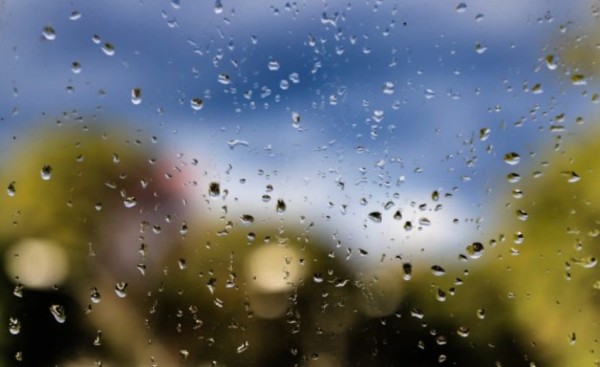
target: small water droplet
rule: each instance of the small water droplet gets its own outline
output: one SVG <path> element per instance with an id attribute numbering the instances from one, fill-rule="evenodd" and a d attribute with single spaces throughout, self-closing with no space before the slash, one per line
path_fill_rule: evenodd
<path id="1" fill-rule="evenodd" d="M 240 218 L 241 223 L 244 225 L 249 225 L 253 223 L 255 219 L 254 218 L 252 215 L 247 214 L 243 214 Z"/>
<path id="2" fill-rule="evenodd" d="M 98 330 L 95 339 L 94 337 L 93 345 L 96 346 L 101 346 L 102 344 L 102 332 L 99 330 Z"/>
<path id="3" fill-rule="evenodd" d="M 466 12 L 467 8 L 467 4 L 463 2 L 457 5 L 456 10 L 458 13 L 462 13 Z"/>
<path id="4" fill-rule="evenodd" d="M 515 211 L 515 213 L 518 219 L 522 221 L 526 221 L 528 218 L 528 213 L 525 211 L 521 209 L 519 209 Z"/>
<path id="5" fill-rule="evenodd" d="M 15 183 L 16 185 L 15 181 L 12 181 L 7 187 L 7 192 L 8 196 L 13 197 L 15 196 L 16 192 Z"/>
<path id="6" fill-rule="evenodd" d="M 43 28 L 42 33 L 43 36 L 45 40 L 51 41 L 56 39 L 56 34 L 55 29 L 51 26 L 48 25 Z"/>
<path id="7" fill-rule="evenodd" d="M 481 308 L 477 310 L 476 314 L 479 319 L 484 319 L 486 314 L 485 309 Z"/>
<path id="8" fill-rule="evenodd" d="M 10 334 L 14 335 L 18 335 L 19 334 L 21 329 L 21 325 L 20 321 L 16 318 L 10 317 L 9 320 L 9 330 Z"/>
<path id="9" fill-rule="evenodd" d="M 446 300 L 446 292 L 445 292 L 440 288 L 439 287 L 436 293 L 436 299 L 440 302 L 445 302 Z"/>
<path id="10" fill-rule="evenodd" d="M 64 307 L 62 305 L 54 304 L 49 307 L 50 311 L 55 320 L 59 323 L 65 323 L 66 319 L 66 315 Z"/>
<path id="11" fill-rule="evenodd" d="M 466 250 L 469 257 L 473 259 L 477 259 L 481 257 L 482 253 L 483 255 L 484 248 L 483 244 L 479 242 L 473 242 L 473 243 L 467 246 Z"/>
<path id="12" fill-rule="evenodd" d="M 557 69 L 557 64 L 555 55 L 549 54 L 545 57 L 545 62 L 547 67 L 549 70 L 553 70 Z"/>
<path id="13" fill-rule="evenodd" d="M 574 258 L 572 259 L 573 263 L 588 269 L 593 268 L 597 265 L 598 262 L 596 257 L 592 256 L 588 256 L 586 257 L 578 258 Z"/>
<path id="14" fill-rule="evenodd" d="M 413 308 L 410 312 L 411 316 L 418 319 L 423 319 L 425 315 L 423 311 L 417 308 Z"/>
<path id="15" fill-rule="evenodd" d="M 570 334 L 569 332 L 568 338 L 569 344 L 572 345 L 576 344 L 576 334 L 575 332 L 571 332 Z"/>
<path id="16" fill-rule="evenodd" d="M 52 176 L 52 167 L 49 165 L 44 165 L 40 173 L 43 180 L 50 180 Z"/>
<path id="17" fill-rule="evenodd" d="M 227 74 L 222 73 L 218 75 L 218 82 L 224 85 L 227 85 L 231 83 L 231 79 L 229 75 Z"/>
<path id="18" fill-rule="evenodd" d="M 141 104 L 142 100 L 142 92 L 141 88 L 137 87 L 136 87 L 131 90 L 131 100 L 132 104 L 137 105 Z"/>
<path id="19" fill-rule="evenodd" d="M 393 94 L 395 90 L 394 91 L 395 86 L 393 82 L 389 81 L 386 81 L 383 86 L 382 90 L 383 94 L 385 94 L 389 95 Z"/>
<path id="20" fill-rule="evenodd" d="M 481 54 L 485 53 L 487 51 L 487 47 L 480 43 L 476 43 L 475 48 L 476 53 Z"/>
<path id="21" fill-rule="evenodd" d="M 276 71 L 280 69 L 280 65 L 278 61 L 274 60 L 270 60 L 268 64 L 268 69 L 271 71 Z"/>
<path id="22" fill-rule="evenodd" d="M 295 112 L 293 112 L 292 115 L 292 125 L 294 128 L 298 128 L 300 125 L 301 117 L 299 113 Z"/>
<path id="23" fill-rule="evenodd" d="M 79 11 L 72 11 L 69 17 L 69 19 L 75 21 L 80 19 L 82 15 Z"/>
<path id="24" fill-rule="evenodd" d="M 519 174 L 512 172 L 514 173 L 509 173 L 506 177 L 507 181 L 511 183 L 516 183 L 520 181 L 521 180 L 521 176 Z"/>
<path id="25" fill-rule="evenodd" d="M 199 98 L 192 98 L 190 101 L 190 105 L 191 107 L 194 111 L 198 111 L 202 109 L 204 105 L 203 100 Z"/>
<path id="26" fill-rule="evenodd" d="M 178 266 L 180 270 L 185 270 L 187 267 L 187 261 L 185 259 L 181 258 L 178 261 Z"/>
<path id="27" fill-rule="evenodd" d="M 491 133 L 491 129 L 487 128 L 481 128 L 479 132 L 479 137 L 480 141 L 484 141 L 488 139 Z"/>
<path id="28" fill-rule="evenodd" d="M 127 208 L 132 208 L 136 206 L 137 205 L 137 201 L 135 197 L 131 196 L 130 197 L 126 197 L 123 202 L 123 205 Z"/>
<path id="29" fill-rule="evenodd" d="M 573 183 L 577 182 L 581 180 L 581 177 L 574 171 L 564 171 L 560 173 L 567 178 L 567 182 L 572 183 Z"/>
<path id="30" fill-rule="evenodd" d="M 277 213 L 281 213 L 285 212 L 286 208 L 286 204 L 283 199 L 278 199 L 277 202 L 276 209 Z"/>
<path id="31" fill-rule="evenodd" d="M 101 301 L 101 295 L 97 288 L 96 287 L 92 287 L 90 291 L 90 298 L 92 302 L 97 304 L 98 303 Z"/>
<path id="32" fill-rule="evenodd" d="M 408 263 L 404 263 L 403 266 L 404 275 L 403 278 L 405 280 L 410 280 L 412 277 L 412 264 Z"/>
<path id="33" fill-rule="evenodd" d="M 445 275 L 445 270 L 442 266 L 438 265 L 433 265 L 431 268 L 432 274 L 436 276 L 441 276 Z"/>
<path id="34" fill-rule="evenodd" d="M 73 61 L 71 64 L 71 69 L 73 73 L 78 74 L 81 72 L 82 68 L 81 64 L 77 61 Z"/>
<path id="35" fill-rule="evenodd" d="M 512 152 L 504 155 L 504 158 L 503 158 L 505 162 L 506 163 L 510 165 L 517 165 L 520 161 L 521 160 L 520 155 L 514 152 Z"/>
<path id="36" fill-rule="evenodd" d="M 222 3 L 220 0 L 216 0 L 214 4 L 214 13 L 216 14 L 220 14 L 223 12 L 224 8 Z"/>
<path id="37" fill-rule="evenodd" d="M 531 92 L 534 94 L 539 94 L 543 93 L 543 88 L 541 84 L 542 83 L 537 83 L 531 87 Z"/>
<path id="38" fill-rule="evenodd" d="M 209 195 L 212 197 L 218 197 L 220 194 L 220 184 L 217 182 L 211 182 L 209 185 Z"/>
<path id="39" fill-rule="evenodd" d="M 587 84 L 587 81 L 585 75 L 581 74 L 573 74 L 571 77 L 571 81 L 573 85 L 581 86 Z"/>
<path id="40" fill-rule="evenodd" d="M 369 219 L 377 223 L 381 223 L 382 221 L 382 216 L 381 212 L 377 211 L 375 211 L 368 214 Z"/>
<path id="41" fill-rule="evenodd" d="M 464 338 L 468 337 L 470 333 L 470 329 L 469 328 L 464 326 L 460 326 L 457 330 L 457 334 L 462 337 Z"/>
<path id="42" fill-rule="evenodd" d="M 237 347 L 237 353 L 240 354 L 244 352 L 248 349 L 249 345 L 250 345 L 248 341 L 244 341 L 241 345 Z"/>
<path id="43" fill-rule="evenodd" d="M 106 41 L 102 47 L 102 51 L 108 56 L 113 56 L 115 53 L 115 48 L 113 44 Z"/>
<path id="44" fill-rule="evenodd" d="M 293 84 L 298 84 L 300 82 L 300 78 L 298 73 L 294 72 L 292 73 L 289 74 L 288 78 Z"/>
<path id="45" fill-rule="evenodd" d="M 101 37 L 99 35 L 95 34 L 92 37 L 92 42 L 96 44 L 100 44 L 101 42 Z"/>
<path id="46" fill-rule="evenodd" d="M 115 291 L 116 295 L 120 298 L 125 298 L 127 295 L 127 291 L 128 283 L 124 282 L 117 282 L 115 286 Z"/>
<path id="47" fill-rule="evenodd" d="M 519 199 L 523 198 L 524 194 L 522 190 L 520 189 L 513 189 L 512 192 L 512 196 L 517 199 Z"/>

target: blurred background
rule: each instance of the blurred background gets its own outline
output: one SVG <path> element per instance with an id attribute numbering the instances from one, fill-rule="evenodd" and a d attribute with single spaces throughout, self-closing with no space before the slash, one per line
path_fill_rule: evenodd
<path id="1" fill-rule="evenodd" d="M 0 334 L 0 366 L 394 366 L 398 365 L 599 366 L 600 278 L 598 271 L 600 211 L 598 125 L 599 4 L 583 0 L 569 3 L 538 1 L 471 2 L 405 1 L 254 1 L 67 2 L 35 3 L 6 0 L 0 3 L 0 185 L 6 187 L 0 201 L 0 319 L 6 326 Z"/>

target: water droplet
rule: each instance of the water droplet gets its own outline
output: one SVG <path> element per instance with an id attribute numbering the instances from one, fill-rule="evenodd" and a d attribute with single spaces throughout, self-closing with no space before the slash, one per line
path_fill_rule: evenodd
<path id="1" fill-rule="evenodd" d="M 90 291 L 90 298 L 92 302 L 97 304 L 98 303 L 101 301 L 101 295 L 97 288 L 96 287 L 92 287 Z"/>
<path id="2" fill-rule="evenodd" d="M 283 199 L 278 199 L 277 201 L 276 210 L 278 213 L 282 213 L 285 212 L 286 208 L 286 204 Z"/>
<path id="3" fill-rule="evenodd" d="M 445 275 L 445 269 L 439 265 L 434 265 L 431 267 L 432 273 L 433 275 L 437 276 L 441 276 Z"/>
<path id="4" fill-rule="evenodd" d="M 187 261 L 185 259 L 181 258 L 178 261 L 178 266 L 180 270 L 185 270 L 187 267 Z"/>
<path id="5" fill-rule="evenodd" d="M 445 302 L 446 300 L 446 292 L 445 292 L 441 289 L 439 287 L 436 293 L 436 299 L 440 302 Z"/>
<path id="6" fill-rule="evenodd" d="M 244 341 L 241 345 L 237 347 L 237 353 L 239 354 L 244 352 L 248 349 L 249 345 L 249 343 L 248 341 Z"/>
<path id="7" fill-rule="evenodd" d="M 408 263 L 404 263 L 403 265 L 403 269 L 404 273 L 403 278 L 405 280 L 410 280 L 412 277 L 412 264 Z"/>
<path id="8" fill-rule="evenodd" d="M 227 74 L 222 73 L 218 75 L 218 82 L 222 84 L 227 85 L 231 83 L 231 79 L 229 75 Z"/>
<path id="9" fill-rule="evenodd" d="M 191 107 L 194 111 L 198 111 L 202 109 L 204 105 L 203 100 L 199 98 L 192 98 L 190 101 L 190 105 Z"/>
<path id="10" fill-rule="evenodd" d="M 131 196 L 132 197 L 126 197 L 123 202 L 123 205 L 127 208 L 132 208 L 136 206 L 137 205 L 137 201 L 135 197 Z"/>
<path id="11" fill-rule="evenodd" d="M 216 0 L 214 4 L 214 13 L 217 14 L 221 14 L 223 12 L 224 8 L 222 2 L 220 0 Z"/>
<path id="12" fill-rule="evenodd" d="M 507 164 L 512 165 L 516 165 L 520 162 L 521 158 L 520 158 L 519 154 L 515 153 L 516 152 L 512 152 L 504 155 L 504 160 Z"/>
<path id="13" fill-rule="evenodd" d="M 65 323 L 66 319 L 66 315 L 64 307 L 62 305 L 54 304 L 49 307 L 50 311 L 55 320 L 59 323 Z"/>
<path id="14" fill-rule="evenodd" d="M 295 112 L 293 112 L 292 115 L 292 124 L 294 128 L 298 128 L 300 125 L 301 117 L 299 113 Z"/>
<path id="15" fill-rule="evenodd" d="M 515 173 L 509 173 L 506 177 L 507 181 L 511 183 L 516 183 L 520 181 L 521 180 L 521 176 L 519 174 Z"/>
<path id="16" fill-rule="evenodd" d="M 249 225 L 253 223 L 255 219 L 254 218 L 253 216 L 248 214 L 245 214 L 240 217 L 240 220 L 243 225 Z"/>
<path id="17" fill-rule="evenodd" d="M 473 243 L 467 246 L 466 250 L 469 257 L 473 259 L 477 259 L 480 258 L 484 250 L 484 247 L 482 243 L 478 242 L 473 242 Z"/>
<path id="18" fill-rule="evenodd" d="M 570 183 L 574 183 L 577 182 L 581 180 L 581 178 L 576 172 L 572 171 L 565 171 L 561 172 L 561 174 L 568 179 L 566 180 Z"/>
<path id="19" fill-rule="evenodd" d="M 82 68 L 81 64 L 77 61 L 75 61 L 71 63 L 71 69 L 73 73 L 78 74 L 81 72 Z"/>
<path id="20" fill-rule="evenodd" d="M 570 345 L 574 345 L 576 342 L 576 333 L 574 332 L 570 332 L 568 336 L 568 340 Z"/>
<path id="21" fill-rule="evenodd" d="M 517 199 L 519 199 L 523 198 L 524 194 L 522 190 L 520 189 L 513 189 L 512 192 L 512 196 Z"/>
<path id="22" fill-rule="evenodd" d="M 212 197 L 218 197 L 220 194 L 220 184 L 217 182 L 211 182 L 209 185 L 209 195 Z"/>
<path id="23" fill-rule="evenodd" d="M 270 60 L 268 64 L 268 69 L 271 71 L 276 71 L 280 69 L 280 65 L 278 61 L 274 60 Z"/>
<path id="24" fill-rule="evenodd" d="M 487 128 L 481 128 L 479 132 L 479 137 L 480 141 L 484 141 L 488 139 L 491 133 L 491 129 Z"/>
<path id="25" fill-rule="evenodd" d="M 115 48 L 113 44 L 108 42 L 106 42 L 102 47 L 102 51 L 108 56 L 113 56 L 115 53 Z"/>
<path id="26" fill-rule="evenodd" d="M 43 180 L 50 180 L 52 176 L 52 167 L 49 165 L 44 165 L 40 173 Z"/>
<path id="27" fill-rule="evenodd" d="M 72 11 L 69 17 L 69 19 L 75 21 L 80 19 L 82 15 L 79 11 Z"/>
<path id="28" fill-rule="evenodd" d="M 51 41 L 56 39 L 56 34 L 55 29 L 51 26 L 48 25 L 43 28 L 42 33 L 43 36 L 45 40 Z"/>
<path id="29" fill-rule="evenodd" d="M 519 209 L 515 211 L 515 213 L 518 219 L 522 221 L 526 221 L 528 218 L 528 214 L 526 211 Z"/>
<path id="30" fill-rule="evenodd" d="M 131 90 L 131 102 L 135 105 L 139 105 L 142 101 L 142 92 L 141 88 L 137 87 L 136 87 Z"/>
<path id="31" fill-rule="evenodd" d="M 183 236 L 187 234 L 188 230 L 188 226 L 186 222 L 183 222 L 179 230 L 180 235 L 182 235 Z"/>
<path id="32" fill-rule="evenodd" d="M 485 18 L 484 14 L 480 13 L 475 16 L 475 21 L 479 22 L 483 20 Z"/>
<path id="33" fill-rule="evenodd" d="M 92 37 L 92 42 L 96 44 L 100 44 L 101 42 L 101 37 L 99 35 L 95 34 Z"/>
<path id="34" fill-rule="evenodd" d="M 369 219 L 377 223 L 381 223 L 382 221 L 382 216 L 381 212 L 377 211 L 375 211 L 368 214 Z"/>
<path id="35" fill-rule="evenodd" d="M 95 339 L 94 337 L 93 345 L 96 346 L 101 346 L 102 344 L 102 332 L 99 330 L 98 330 Z"/>
<path id="36" fill-rule="evenodd" d="M 464 3 L 459 3 L 456 8 L 456 10 L 458 13 L 462 13 L 466 12 L 467 8 L 467 4 L 463 2 Z"/>
<path id="37" fill-rule="evenodd" d="M 487 47 L 480 43 L 476 43 L 475 48 L 476 53 L 481 54 L 485 53 L 487 51 Z"/>
<path id="38" fill-rule="evenodd" d="M 573 263 L 588 269 L 590 268 L 594 268 L 597 264 L 597 258 L 593 256 L 588 256 L 586 257 L 578 258 L 574 258 L 572 259 Z"/>
<path id="39" fill-rule="evenodd" d="M 470 329 L 469 328 L 464 326 L 460 326 L 457 330 L 457 334 L 462 337 L 464 338 L 468 337 L 470 333 Z"/>
<path id="40" fill-rule="evenodd" d="M 394 91 L 395 86 L 393 82 L 389 81 L 386 81 L 384 84 L 382 90 L 384 95 L 385 94 L 390 95 L 394 93 L 395 89 Z"/>
<path id="41" fill-rule="evenodd" d="M 297 84 L 300 82 L 300 78 L 298 73 L 294 72 L 288 76 L 288 78 L 292 83 Z"/>
<path id="42" fill-rule="evenodd" d="M 183 361 L 186 361 L 189 357 L 190 352 L 189 351 L 185 349 L 181 349 L 179 352 L 180 356 Z"/>
<path id="43" fill-rule="evenodd" d="M 481 308 L 477 310 L 476 314 L 479 319 L 484 319 L 486 314 L 485 309 Z"/>
<path id="44" fill-rule="evenodd" d="M 531 92 L 534 94 L 539 94 L 543 93 L 543 89 L 541 84 L 540 83 L 536 83 L 535 85 L 531 87 Z"/>
<path id="45" fill-rule="evenodd" d="M 128 283 L 124 282 L 117 282 L 115 286 L 115 291 L 116 295 L 120 298 L 125 298 L 127 295 L 127 291 Z"/>
<path id="46" fill-rule="evenodd" d="M 13 294 L 15 297 L 22 298 L 23 296 L 23 290 L 24 288 L 22 284 L 17 284 L 13 290 Z"/>
<path id="47" fill-rule="evenodd" d="M 18 335 L 20 333 L 21 325 L 20 321 L 16 318 L 10 317 L 9 320 L 9 330 L 10 334 L 14 335 Z"/>
<path id="48" fill-rule="evenodd" d="M 425 315 L 424 312 L 417 308 L 413 308 L 410 312 L 411 316 L 418 319 L 423 319 Z"/>
<path id="49" fill-rule="evenodd" d="M 7 192 L 8 196 L 13 197 L 15 196 L 16 192 L 15 183 L 16 185 L 15 181 L 12 181 L 7 187 Z"/>
<path id="50" fill-rule="evenodd" d="M 553 70 L 557 69 L 556 57 L 554 55 L 550 54 L 548 54 L 545 58 L 546 65 L 549 70 Z"/>
<path id="51" fill-rule="evenodd" d="M 434 98 L 436 94 L 434 90 L 430 89 L 426 89 L 425 92 L 425 97 L 426 99 L 430 99 Z"/>
<path id="52" fill-rule="evenodd" d="M 571 81 L 573 85 L 582 86 L 582 85 L 586 85 L 587 83 L 586 77 L 582 74 L 573 74 L 571 77 Z"/>

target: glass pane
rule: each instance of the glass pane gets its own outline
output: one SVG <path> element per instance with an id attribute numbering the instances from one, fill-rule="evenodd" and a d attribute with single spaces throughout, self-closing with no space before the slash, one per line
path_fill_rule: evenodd
<path id="1" fill-rule="evenodd" d="M 0 336 L 0 366 L 177 366 L 245 366 L 250 365 L 359 366 L 421 365 L 572 366 L 598 365 L 600 278 L 597 271 L 600 189 L 597 135 L 599 7 L 592 2 L 507 1 L 503 2 L 375 1 L 112 1 L 26 2 L 9 0 L 0 3 L 0 159 L 0 183 L 7 189 L 0 199 L 0 317 L 7 329 Z"/>

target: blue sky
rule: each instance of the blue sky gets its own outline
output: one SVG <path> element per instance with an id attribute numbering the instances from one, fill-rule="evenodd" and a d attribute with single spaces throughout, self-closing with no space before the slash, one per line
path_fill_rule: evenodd
<path id="1" fill-rule="evenodd" d="M 448 231 L 470 237 L 476 234 L 474 223 L 464 224 L 462 232 L 447 224 L 453 218 L 479 218 L 493 200 L 487 195 L 511 169 L 527 173 L 527 165 L 536 163 L 529 155 L 554 141 L 547 129 L 555 115 L 565 112 L 567 132 L 578 132 L 574 117 L 590 115 L 592 104 L 580 94 L 595 87 L 591 79 L 586 86 L 571 86 L 562 67 L 549 71 L 542 58 L 558 52 L 553 43 L 561 36 L 561 26 L 568 26 L 568 34 L 582 34 L 591 17 L 583 3 L 552 4 L 542 1 L 472 1 L 462 2 L 422 1 L 296 1 L 222 1 L 221 12 L 213 2 L 74 1 L 34 2 L 4 1 L 0 14 L 0 115 L 0 142 L 9 147 L 12 137 L 75 109 L 81 116 L 123 120 L 158 137 L 167 155 L 182 152 L 188 157 L 200 157 L 208 171 L 206 178 L 227 181 L 249 204 L 266 181 L 275 182 L 280 194 L 299 204 L 294 215 L 306 213 L 318 218 L 333 211 L 333 225 L 348 228 L 349 237 L 367 236 L 381 242 L 395 236 L 406 236 L 391 225 L 376 227 L 366 219 L 369 211 L 378 210 L 399 191 L 398 205 L 412 212 L 411 202 L 424 202 L 434 190 L 455 195 L 432 225 L 434 242 L 448 236 Z M 505 165 L 502 155 L 514 151 L 522 155 L 522 162 L 516 168 Z M 141 88 L 143 101 L 136 106 L 130 101 L 132 88 Z M 54 40 L 43 39 L 42 32 L 47 25 L 57 32 Z M 192 98 L 202 98 L 204 107 L 197 112 L 189 105 Z M 490 139 L 479 142 L 479 130 L 491 128 Z M 116 51 L 111 57 L 101 49 L 108 42 Z M 539 83 L 544 93 L 532 93 L 530 88 Z M 79 74 L 72 71 L 73 61 L 82 64 Z M 256 177 L 259 169 L 278 174 Z M 300 116 L 299 126 L 292 126 L 294 112 Z M 366 207 L 358 203 L 361 197 L 370 197 Z M 345 215 L 339 214 L 344 203 L 349 208 Z M 239 178 L 247 178 L 246 186 L 239 184 Z M 347 183 L 341 191 L 339 181 Z"/>

